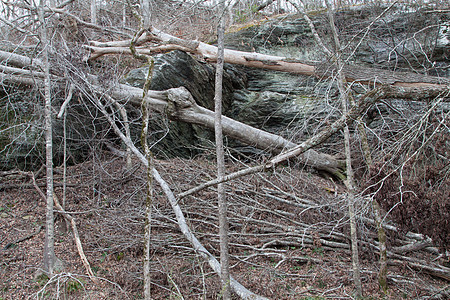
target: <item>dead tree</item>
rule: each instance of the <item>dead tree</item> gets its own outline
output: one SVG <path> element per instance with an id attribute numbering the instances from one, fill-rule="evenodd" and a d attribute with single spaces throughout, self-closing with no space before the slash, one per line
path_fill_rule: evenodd
<path id="1" fill-rule="evenodd" d="M 225 48 L 224 61 L 228 63 L 264 69 L 273 70 L 318 77 L 319 78 L 330 77 L 337 73 L 334 66 L 327 62 L 316 64 L 310 64 L 291 58 L 226 49 Z M 403 87 L 435 87 L 444 86 L 450 84 L 450 79 L 407 72 L 396 72 L 378 69 L 346 65 L 342 71 L 345 79 L 348 82 L 358 83 L 372 85 L 382 85 L 386 84 Z M 136 43 L 136 49 L 138 53 L 148 55 L 175 50 L 179 50 L 200 56 L 207 61 L 214 62 L 217 60 L 217 47 L 199 41 L 187 40 L 182 39 L 153 28 L 152 31 L 141 37 Z M 104 55 L 131 54 L 131 50 L 129 48 L 131 39 L 121 41 L 102 42 L 92 41 L 85 47 L 91 51 L 88 60 L 94 60 Z"/>

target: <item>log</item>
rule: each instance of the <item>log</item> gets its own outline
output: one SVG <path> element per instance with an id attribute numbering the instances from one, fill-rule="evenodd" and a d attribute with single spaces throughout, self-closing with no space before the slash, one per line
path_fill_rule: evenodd
<path id="1" fill-rule="evenodd" d="M 32 59 L 26 56 L 21 55 L 5 51 L 0 51 L 0 61 L 4 61 L 11 65 L 18 67 L 27 67 L 42 68 L 43 64 L 41 60 L 39 59 Z"/>
<path id="2" fill-rule="evenodd" d="M 326 62 L 318 64 L 308 64 L 295 59 L 284 57 L 226 49 L 225 48 L 224 59 L 226 63 L 236 64 L 251 67 L 280 71 L 322 78 L 325 77 L 332 77 L 336 74 L 336 70 L 332 63 Z M 450 85 L 450 79 L 424 75 L 408 72 L 396 72 L 365 67 L 353 66 L 345 66 L 343 71 L 346 81 L 370 85 L 374 86 L 387 84 L 402 87 L 436 87 Z M 140 47 L 136 49 L 139 54 L 150 55 L 163 51 L 180 50 L 200 56 L 207 61 L 214 62 L 217 60 L 217 47 L 199 41 L 185 40 L 171 35 L 152 27 L 152 31 L 147 33 L 138 39 L 137 43 Z M 89 59 L 93 60 L 103 55 L 110 54 L 132 54 L 129 48 L 131 40 L 125 40 L 123 41 L 100 42 L 92 41 L 84 47 L 91 51 Z"/>
<path id="3" fill-rule="evenodd" d="M 146 98 L 147 103 L 154 109 L 161 113 L 166 114 L 171 120 L 184 122 L 199 125 L 214 131 L 214 112 L 198 105 L 196 103 L 189 91 L 183 87 L 169 89 L 165 91 L 150 91 Z M 291 142 L 280 136 L 266 132 L 227 117 L 223 116 L 222 120 L 223 126 L 223 133 L 248 145 L 277 154 L 297 146 L 296 144 Z M 313 168 L 331 173 L 340 176 L 343 169 L 343 165 L 341 161 L 328 154 L 320 153 L 312 149 L 296 157 L 300 162 Z M 128 101 L 134 105 L 141 106 L 142 89 L 131 87 L 125 85 L 121 85 L 110 91 L 112 96 L 117 99 L 124 99 L 121 101 Z"/>

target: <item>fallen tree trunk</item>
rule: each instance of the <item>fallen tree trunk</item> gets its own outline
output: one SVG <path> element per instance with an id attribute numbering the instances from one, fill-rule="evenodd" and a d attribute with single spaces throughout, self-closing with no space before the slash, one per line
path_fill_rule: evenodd
<path id="1" fill-rule="evenodd" d="M 146 100 L 152 109 L 162 114 L 167 114 L 170 119 L 199 125 L 214 130 L 214 113 L 196 104 L 192 96 L 187 89 L 181 87 L 163 91 L 148 91 Z M 272 134 L 226 117 L 223 117 L 224 134 L 247 144 L 276 154 L 294 148 L 298 146 L 278 135 Z M 391 87 L 388 93 L 383 94 L 383 98 L 398 98 L 418 100 L 432 99 L 439 96 L 449 100 L 449 92 L 448 88 L 441 86 L 437 87 Z M 330 155 L 310 149 L 297 157 L 300 162 L 316 169 L 325 171 L 343 178 L 342 171 L 344 167 L 342 162 Z M 33 85 L 40 84 L 43 75 L 39 72 L 31 72 L 16 68 L 1 66 L 4 73 L 0 73 L 0 79 L 4 82 L 14 84 Z M 113 98 L 139 106 L 141 105 L 142 89 L 120 84 L 102 92 L 108 94 Z M 15 54 L 15 60 L 19 66 L 25 67 L 33 61 Z M 95 87 L 93 91 L 102 91 L 96 77 L 89 75 L 89 83 Z"/>
<path id="2" fill-rule="evenodd" d="M 154 109 L 161 113 L 167 114 L 170 119 L 203 126 L 211 130 L 214 130 L 214 112 L 197 105 L 189 91 L 184 86 L 163 91 L 150 91 L 146 99 L 147 103 Z M 278 154 L 285 150 L 296 147 L 297 145 L 278 135 L 273 134 L 253 127 L 227 117 L 223 116 L 222 122 L 224 134 L 251 146 L 267 151 Z M 314 150 L 310 149 L 297 158 L 301 163 L 336 175 L 342 177 L 343 165 L 341 161 L 328 154 L 320 153 Z M 142 89 L 122 85 L 110 91 L 112 96 L 117 99 L 125 99 L 135 105 L 140 105 L 142 94 Z"/>
<path id="3" fill-rule="evenodd" d="M 321 78 L 326 77 L 333 77 L 337 73 L 333 64 L 327 62 L 319 64 L 307 64 L 297 60 L 285 57 L 239 51 L 235 50 L 225 49 L 224 60 L 227 63 L 235 64 L 252 67 L 287 72 L 317 77 Z M 449 79 L 408 72 L 399 72 L 347 65 L 343 71 L 345 78 L 348 82 L 354 82 L 373 85 L 381 85 L 386 84 L 405 87 L 435 87 L 450 84 Z M 136 42 L 136 50 L 139 54 L 148 55 L 175 50 L 181 50 L 192 54 L 199 55 L 208 62 L 215 62 L 217 58 L 217 47 L 198 41 L 186 40 L 178 38 L 153 28 L 151 32 L 144 35 Z M 84 46 L 91 51 L 89 60 L 93 60 L 103 55 L 110 54 L 131 54 L 130 45 L 131 40 L 125 40 L 123 41 L 99 42 L 91 41 L 89 46 Z"/>
<path id="4" fill-rule="evenodd" d="M 0 50 L 0 61 L 6 62 L 8 64 L 13 66 L 24 67 L 40 68 L 41 69 L 43 68 L 43 64 L 41 60 L 39 59 L 32 59 L 26 56 L 21 55 L 5 51 Z"/>
<path id="5" fill-rule="evenodd" d="M 359 103 L 351 108 L 347 113 L 330 125 L 321 130 L 321 131 L 300 144 L 281 153 L 263 164 L 257 166 L 251 167 L 229 174 L 221 179 L 215 179 L 204 183 L 192 189 L 179 194 L 178 197 L 181 198 L 199 191 L 205 188 L 216 185 L 220 183 L 236 179 L 240 177 L 270 169 L 287 160 L 303 155 L 312 148 L 322 143 L 334 134 L 341 130 L 347 124 L 349 124 L 360 116 L 379 100 L 389 98 L 407 98 L 411 97 L 410 88 L 387 86 L 382 86 L 367 93 L 360 99 Z M 440 90 L 439 96 L 448 98 L 450 93 L 450 89 Z M 423 97 L 430 96 L 426 92 Z"/>
<path id="6" fill-rule="evenodd" d="M 185 122 L 202 126 L 214 131 L 214 112 L 197 105 L 189 91 L 183 87 L 162 91 L 149 91 L 145 99 L 152 109 L 162 114 L 166 114 L 172 120 Z M 241 142 L 259 149 L 277 154 L 287 149 L 293 148 L 297 145 L 289 141 L 282 137 L 250 126 L 227 117 L 223 117 L 223 130 L 224 134 Z M 311 149 L 298 158 L 300 162 L 316 169 L 328 172 L 342 178 L 343 165 L 341 161 L 328 154 L 320 153 Z M 7 67 L 9 72 L 0 73 L 0 81 L 10 84 L 32 85 L 41 84 L 43 79 L 41 72 L 34 72 L 30 73 L 22 69 Z M 110 95 L 115 99 L 140 107 L 142 96 L 142 89 L 120 84 L 108 90 L 102 92 Z M 96 81 L 96 77 L 90 76 L 92 83 L 96 88 L 92 90 L 98 91 L 102 90 Z"/>

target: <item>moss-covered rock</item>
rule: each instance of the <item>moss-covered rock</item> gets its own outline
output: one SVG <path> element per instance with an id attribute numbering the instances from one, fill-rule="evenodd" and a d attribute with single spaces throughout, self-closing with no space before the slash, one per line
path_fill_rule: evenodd
<path id="1" fill-rule="evenodd" d="M 5 170 L 19 167 L 23 169 L 33 168 L 41 164 L 42 150 L 43 145 L 42 140 L 42 128 L 39 122 L 39 118 L 36 112 L 39 108 L 35 103 L 33 93 L 26 93 L 9 90 L 5 90 L 0 96 L 0 170 Z"/>

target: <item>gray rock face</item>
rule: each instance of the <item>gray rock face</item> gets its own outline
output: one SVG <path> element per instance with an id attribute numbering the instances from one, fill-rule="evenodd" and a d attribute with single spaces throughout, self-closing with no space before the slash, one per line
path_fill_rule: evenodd
<path id="1" fill-rule="evenodd" d="M 214 87 L 215 67 L 210 64 L 200 62 L 188 54 L 180 51 L 173 51 L 166 54 L 156 55 L 155 60 L 154 71 L 150 89 L 155 90 L 164 90 L 184 86 L 191 92 L 198 104 L 212 110 L 214 106 Z M 226 65 L 224 75 L 224 84 L 223 88 L 224 98 L 224 109 L 229 111 L 232 101 L 232 91 L 245 87 L 246 81 L 245 74 L 239 71 L 231 65 Z M 148 67 L 143 67 L 138 69 L 133 70 L 124 78 L 124 82 L 132 86 L 143 88 L 148 71 Z"/>
<path id="2" fill-rule="evenodd" d="M 296 101 L 295 97 L 284 95 L 286 94 L 269 91 L 255 92 L 242 90 L 235 93 L 235 100 L 233 112 L 234 118 L 247 124 L 273 133 L 280 132 L 288 126 L 290 122 L 294 122 L 302 117 L 301 112 L 303 108 L 301 104 Z"/>
<path id="3" fill-rule="evenodd" d="M 244 68 L 249 80 L 246 89 L 242 89 L 235 92 L 232 113 L 232 117 L 237 120 L 272 133 L 276 133 L 288 137 L 296 136 L 301 139 L 307 134 L 308 121 L 304 122 L 306 115 L 324 107 L 316 100 L 316 95 L 329 92 L 329 88 L 322 85 L 316 79 L 311 77 L 281 72 L 249 68 Z M 227 48 L 232 48 L 245 51 L 251 51 L 294 58 L 306 61 L 318 61 L 323 59 L 323 54 L 319 51 L 313 50 L 315 46 L 311 31 L 303 18 L 296 16 L 285 16 L 264 23 L 259 26 L 254 26 L 226 35 Z M 256 150 L 245 147 L 245 151 L 256 152 Z M 238 145 L 240 149 L 244 149 L 243 145 Z"/>
<path id="4" fill-rule="evenodd" d="M 315 46 L 310 29 L 302 17 L 297 16 L 285 16 L 262 23 L 261 25 L 248 27 L 226 35 L 226 42 L 227 48 L 245 51 L 253 51 L 261 53 L 289 57 L 307 61 L 322 60 L 323 56 L 320 51 L 312 51 Z"/>
<path id="5" fill-rule="evenodd" d="M 183 86 L 189 90 L 198 104 L 209 109 L 214 110 L 214 93 L 215 67 L 210 64 L 200 62 L 188 54 L 180 51 L 173 51 L 166 54 L 162 54 L 155 57 L 155 62 L 153 76 L 150 89 L 155 90 L 163 90 Z M 151 125 L 153 134 L 152 137 L 153 141 L 158 141 L 153 150 L 155 154 L 163 157 L 172 156 L 178 156 L 189 157 L 197 154 L 204 143 L 212 139 L 214 135 L 210 132 L 201 127 L 180 122 L 167 122 L 163 116 L 156 116 Z M 223 90 L 223 106 L 225 114 L 229 114 L 233 100 L 233 91 L 245 87 L 246 83 L 246 75 L 233 66 L 227 64 L 224 71 Z M 133 70 L 124 78 L 124 82 L 135 87 L 143 88 L 148 71 L 148 67 L 144 67 Z M 134 134 L 138 136 L 140 128 L 136 128 Z"/>
<path id="6" fill-rule="evenodd" d="M 374 19 L 384 11 L 383 7 L 356 8 L 340 11 L 336 14 L 336 22 L 342 42 L 344 55 L 348 62 L 388 69 L 400 70 L 411 67 L 420 73 L 450 77 L 450 31 L 449 26 L 450 13 L 426 14 L 419 9 L 407 9 L 400 5 L 394 7 L 371 25 Z M 240 121 L 265 130 L 301 140 L 310 135 L 318 123 L 335 111 L 331 100 L 336 94 L 335 85 L 309 77 L 285 73 L 226 65 L 224 83 L 224 105 L 225 114 Z M 15 167 L 30 168 L 42 165 L 43 150 L 41 125 L 42 109 L 35 100 L 26 100 L 36 96 L 28 91 L 26 95 L 12 92 L 0 96 L 0 169 Z M 257 26 L 250 26 L 226 35 L 226 48 L 290 57 L 308 62 L 320 62 L 326 60 L 325 56 L 314 40 L 310 29 L 301 16 L 289 15 L 268 20 Z M 151 89 L 160 90 L 183 86 L 190 91 L 199 105 L 213 110 L 215 69 L 213 65 L 199 61 L 184 52 L 174 51 L 155 56 L 155 66 Z M 201 127 L 188 124 L 168 121 L 166 117 L 154 114 L 151 127 L 152 141 L 157 143 L 153 150 L 159 157 L 181 156 L 192 157 L 212 139 L 213 134 Z M 70 156 L 74 162 L 84 158 L 92 151 L 84 142 L 87 138 L 112 139 L 114 135 L 105 130 L 109 125 L 97 115 L 90 115 L 95 109 L 73 101 L 68 121 Z M 328 48 L 334 49 L 326 14 L 318 12 L 310 15 Z M 148 70 L 147 66 L 131 71 L 122 81 L 137 88 L 143 86 Z M 129 109 L 130 117 L 133 122 L 132 133 L 135 141 L 139 141 L 140 131 L 140 111 Z M 60 142 L 62 134 L 61 121 L 55 124 L 55 141 L 56 165 L 61 154 Z M 366 28 L 370 24 L 370 31 L 366 34 Z"/>
<path id="7" fill-rule="evenodd" d="M 33 118 L 35 108 L 28 99 L 29 95 L 18 93 L 11 93 L 9 97 L 0 93 L 0 170 L 5 169 L 10 169 L 15 167 L 26 168 L 38 167 L 42 163 L 39 159 L 43 145 L 41 141 L 42 129 L 38 121 Z"/>
<path id="8" fill-rule="evenodd" d="M 42 125 L 44 106 L 38 90 L 24 91 L 26 92 L 6 90 L 5 94 L 0 93 L 0 170 L 7 170 L 12 168 L 29 169 L 39 169 L 45 162 L 45 150 L 44 131 Z M 95 114 L 96 109 L 88 103 L 83 103 L 73 100 L 70 105 L 70 112 L 67 117 L 67 150 L 69 158 L 69 163 L 75 163 L 85 160 L 93 150 L 85 140 L 97 138 L 101 139 L 105 137 L 108 131 L 104 131 L 108 124 Z M 62 163 L 63 155 L 63 127 L 62 120 L 53 119 L 53 143 L 54 165 L 58 166 Z M 64 98 L 55 100 L 55 106 L 61 105 Z"/>
<path id="9" fill-rule="evenodd" d="M 368 66 L 400 70 L 410 70 L 412 66 L 416 71 L 434 75 L 449 76 L 448 63 L 450 33 L 448 21 L 450 17 L 450 13 L 425 13 L 426 8 L 414 7 L 397 4 L 378 18 L 387 7 L 379 6 L 359 6 L 343 9 L 336 13 L 335 20 L 339 33 L 345 59 L 350 63 L 356 63 Z M 300 15 L 287 15 L 268 20 L 257 26 L 246 27 L 227 35 L 226 40 L 230 48 L 265 53 L 293 58 L 304 61 L 321 62 L 327 59 L 321 48 L 314 41 L 310 28 Z M 331 37 L 331 31 L 326 12 L 313 12 L 308 14 L 328 49 L 334 49 L 334 43 Z"/>
<path id="10" fill-rule="evenodd" d="M 346 46 L 343 50 L 344 56 L 351 63 L 386 69 L 401 70 L 414 69 L 425 74 L 450 77 L 449 50 L 450 33 L 448 22 L 443 22 L 450 16 L 424 14 L 421 10 L 407 8 L 397 5 L 374 23 L 370 25 L 373 20 L 384 11 L 385 7 L 355 8 L 341 11 L 336 14 L 336 22 L 342 44 Z M 302 140 L 311 134 L 310 130 L 317 127 L 317 123 L 336 113 L 334 101 L 327 102 L 337 94 L 336 85 L 327 81 L 318 81 L 314 78 L 272 71 L 255 69 L 245 69 L 248 76 L 248 88 L 235 92 L 232 114 L 235 119 L 265 130 Z M 320 62 L 327 59 L 314 40 L 310 28 L 301 16 L 282 16 L 265 22 L 258 26 L 251 26 L 227 35 L 226 42 L 229 48 L 246 51 L 253 51 L 299 59 L 308 62 Z M 325 13 L 310 14 L 310 16 L 319 34 L 328 48 L 333 49 L 335 44 L 331 39 L 330 27 Z M 369 24 L 371 30 L 365 35 L 366 29 Z M 356 47 L 362 38 L 362 42 Z"/>
<path id="11" fill-rule="evenodd" d="M 313 98 L 315 91 L 316 80 L 304 76 L 300 76 L 281 72 L 275 72 L 263 70 L 248 70 L 248 84 L 246 89 L 237 90 L 234 94 L 234 100 L 232 108 L 232 117 L 237 120 L 255 127 L 274 133 L 280 133 L 291 127 L 295 127 L 297 122 L 305 116 L 305 112 L 309 112 L 316 103 Z"/>
<path id="12" fill-rule="evenodd" d="M 436 41 L 436 46 L 434 50 L 433 57 L 437 60 L 444 62 L 450 60 L 450 21 L 448 21 L 441 24 L 440 23 L 438 34 Z"/>
<path id="13" fill-rule="evenodd" d="M 450 73 L 448 71 L 448 59 L 449 47 L 445 29 L 448 25 L 442 16 L 424 13 L 423 10 L 406 10 L 402 11 L 400 7 L 395 7 L 394 11 L 389 13 L 374 24 L 371 32 L 355 53 L 355 62 L 362 62 L 376 67 L 387 68 L 397 70 L 414 70 L 420 73 L 449 77 Z"/>

